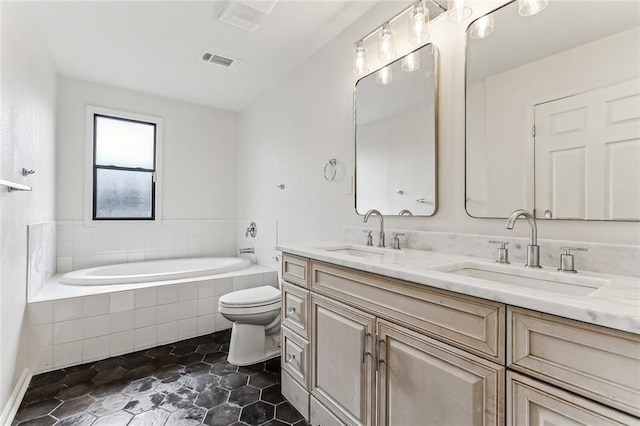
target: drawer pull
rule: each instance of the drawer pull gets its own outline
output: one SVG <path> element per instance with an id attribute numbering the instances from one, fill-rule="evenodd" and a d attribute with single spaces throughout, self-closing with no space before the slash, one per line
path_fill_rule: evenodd
<path id="1" fill-rule="evenodd" d="M 296 308 L 294 307 L 289 307 L 288 309 L 288 313 L 291 314 L 295 313 L 296 312 Z"/>
<path id="2" fill-rule="evenodd" d="M 288 354 L 286 358 L 286 362 L 289 363 L 293 362 L 295 359 L 295 355 L 291 354 Z"/>

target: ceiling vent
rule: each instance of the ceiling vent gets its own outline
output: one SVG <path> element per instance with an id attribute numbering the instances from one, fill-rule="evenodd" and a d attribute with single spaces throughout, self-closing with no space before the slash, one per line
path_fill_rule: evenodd
<path id="1" fill-rule="evenodd" d="M 226 4 L 222 12 L 219 17 L 220 21 L 249 32 L 255 31 L 259 26 L 264 18 L 272 12 L 277 0 L 263 0 L 259 1 L 253 0 L 229 0 Z"/>
<path id="2" fill-rule="evenodd" d="M 201 54 L 201 59 L 202 61 L 218 65 L 226 68 L 233 69 L 237 69 L 245 62 L 236 58 L 233 58 L 216 53 L 209 51 L 203 51 Z"/>

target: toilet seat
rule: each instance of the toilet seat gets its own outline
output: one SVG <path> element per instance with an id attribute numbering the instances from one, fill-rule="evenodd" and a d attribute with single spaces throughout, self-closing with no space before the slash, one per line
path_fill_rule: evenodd
<path id="1" fill-rule="evenodd" d="M 262 307 L 270 309 L 278 308 L 281 301 L 281 293 L 277 288 L 270 286 L 263 286 L 259 287 L 236 291 L 224 295 L 219 298 L 219 306 L 222 308 L 238 309 L 245 308 L 258 308 Z"/>

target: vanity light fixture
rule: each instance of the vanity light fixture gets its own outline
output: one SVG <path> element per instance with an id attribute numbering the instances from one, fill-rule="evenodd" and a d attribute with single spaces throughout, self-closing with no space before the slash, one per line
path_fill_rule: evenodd
<path id="1" fill-rule="evenodd" d="M 386 61 L 393 60 L 397 55 L 394 49 L 393 42 L 393 34 L 389 22 L 386 22 L 382 27 L 380 31 L 378 39 L 379 46 L 379 59 Z"/>
<path id="2" fill-rule="evenodd" d="M 376 76 L 376 83 L 384 85 L 391 83 L 393 75 L 392 74 L 392 70 L 390 65 L 387 66 L 377 71 Z"/>
<path id="3" fill-rule="evenodd" d="M 480 39 L 484 38 L 488 36 L 493 33 L 494 27 L 494 20 L 492 14 L 488 14 L 480 18 L 473 23 L 470 28 L 470 37 L 474 39 Z"/>
<path id="4" fill-rule="evenodd" d="M 416 71 L 420 66 L 420 58 L 418 52 L 413 52 L 402 58 L 401 63 L 401 68 L 403 71 L 410 72 Z"/>
<path id="5" fill-rule="evenodd" d="M 419 0 L 414 3 L 408 16 L 409 18 L 409 42 L 416 45 L 420 45 L 428 40 L 430 36 L 428 32 L 429 14 L 429 10 L 426 6 L 423 0 Z"/>
<path id="6" fill-rule="evenodd" d="M 536 14 L 540 12 L 545 9 L 548 3 L 548 0 L 518 0 L 519 15 L 524 16 L 531 16 Z"/>
<path id="7" fill-rule="evenodd" d="M 366 54 L 367 53 L 362 40 L 359 40 L 355 45 L 354 52 L 353 71 L 355 75 L 359 76 L 363 76 L 369 72 L 367 63 Z"/>
<path id="8" fill-rule="evenodd" d="M 469 6 L 469 0 L 447 0 L 447 17 L 450 22 L 459 23 L 470 17 L 472 13 L 472 10 Z"/>

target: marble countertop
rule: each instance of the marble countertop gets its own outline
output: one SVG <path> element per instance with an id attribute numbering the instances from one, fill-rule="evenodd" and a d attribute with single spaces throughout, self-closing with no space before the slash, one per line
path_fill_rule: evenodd
<path id="1" fill-rule="evenodd" d="M 394 250 L 363 246 L 342 242 L 294 245 L 278 245 L 277 249 L 284 252 L 359 270 L 490 300 L 629 332 L 640 334 L 640 278 L 580 271 L 576 274 L 558 272 L 555 268 L 529 269 L 520 264 L 500 265 L 489 259 L 410 249 Z M 534 278 L 534 283 L 542 279 L 540 289 L 448 273 L 461 268 L 479 269 Z M 564 281 L 566 285 L 558 284 L 558 291 L 554 286 L 554 281 Z M 566 294 L 571 292 L 588 294 Z"/>

